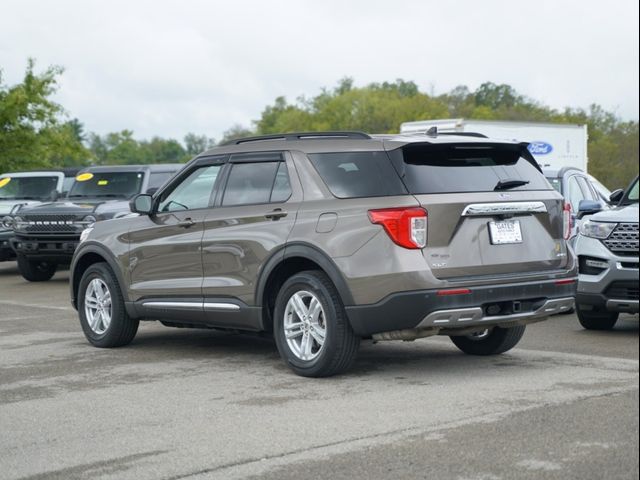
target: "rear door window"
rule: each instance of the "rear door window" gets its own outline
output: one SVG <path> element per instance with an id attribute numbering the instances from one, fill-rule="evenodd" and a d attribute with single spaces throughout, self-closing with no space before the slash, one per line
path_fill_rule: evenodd
<path id="1" fill-rule="evenodd" d="M 231 158 L 230 170 L 221 203 L 222 206 L 234 206 L 255 204 L 278 203 L 287 201 L 291 195 L 291 186 L 286 164 L 283 160 L 281 154 L 267 153 L 269 154 L 248 154 Z"/>
<path id="2" fill-rule="evenodd" d="M 393 167 L 386 152 L 343 152 L 339 153 L 308 154 L 309 159 L 333 195 L 339 198 L 348 198 L 371 197 L 398 195 L 406 194 L 406 190 L 403 185 Z"/>
<path id="3" fill-rule="evenodd" d="M 514 144 L 469 144 L 440 145 L 426 144 L 409 144 L 402 148 L 389 152 L 394 164 L 410 193 L 418 194 L 478 192 L 494 191 L 500 182 L 513 181 L 527 182 L 509 189 L 509 191 L 536 190 L 549 190 L 553 188 L 534 164 L 534 160 L 524 147 Z"/>

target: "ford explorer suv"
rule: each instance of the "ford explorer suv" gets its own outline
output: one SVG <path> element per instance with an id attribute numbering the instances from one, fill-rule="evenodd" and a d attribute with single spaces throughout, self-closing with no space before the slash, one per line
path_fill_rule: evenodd
<path id="1" fill-rule="evenodd" d="M 18 207 L 34 205 L 46 201 L 54 200 L 69 189 L 78 170 L 77 168 L 67 168 L 63 169 L 28 172 L 5 173 L 0 175 L 0 220 Z M 10 246 L 9 240 L 13 234 L 10 224 L 6 226 L 0 224 L 0 261 L 7 261 L 15 258 L 15 253 Z"/>
<path id="2" fill-rule="evenodd" d="M 543 172 L 551 185 L 560 193 L 565 197 L 566 204 L 571 210 L 572 228 L 570 241 L 573 246 L 581 222 L 580 218 L 579 207 L 583 200 L 588 200 L 593 203 L 597 203 L 599 209 L 606 207 L 608 203 L 604 200 L 599 192 L 601 188 L 606 188 L 599 183 L 596 179 L 585 172 L 575 167 L 564 167 L 560 169 L 543 168 Z M 602 187 L 595 187 L 599 185 Z"/>
<path id="3" fill-rule="evenodd" d="M 118 347 L 132 342 L 141 320 L 158 320 L 168 327 L 208 328 L 239 332 L 272 333 L 283 361 L 297 374 L 314 377 L 334 375 L 347 369 L 356 356 L 360 340 L 412 340 L 433 335 L 447 335 L 465 353 L 479 355 L 501 354 L 517 345 L 527 325 L 574 307 L 577 273 L 575 258 L 567 247 L 568 217 L 561 195 L 550 186 L 524 144 L 492 140 L 480 135 L 449 136 L 432 130 L 426 135 L 369 135 L 357 132 L 298 133 L 240 139 L 200 154 L 155 195 L 140 194 L 132 200 L 132 210 L 140 216 L 96 223 L 83 233 L 71 267 L 71 297 L 87 340 L 96 347 Z"/>
<path id="4" fill-rule="evenodd" d="M 23 207 L 2 222 L 14 230 L 9 242 L 16 253 L 19 271 L 27 281 L 47 281 L 54 275 L 59 265 L 69 265 L 83 229 L 99 221 L 130 215 L 129 201 L 135 194 L 157 190 L 161 186 L 184 165 L 178 164 L 123 166 L 98 166 L 86 168 L 78 173 L 66 197 L 58 201 Z"/>
<path id="5" fill-rule="evenodd" d="M 620 313 L 639 313 L 639 220 L 638 199 L 639 195 L 638 178 L 636 178 L 625 192 L 619 190 L 612 193 L 611 200 L 618 203 L 615 208 L 592 215 L 581 225 L 580 234 L 576 243 L 576 251 L 579 261 L 579 280 L 576 304 L 578 317 L 581 324 L 585 329 L 604 330 L 612 329 L 615 325 Z"/>

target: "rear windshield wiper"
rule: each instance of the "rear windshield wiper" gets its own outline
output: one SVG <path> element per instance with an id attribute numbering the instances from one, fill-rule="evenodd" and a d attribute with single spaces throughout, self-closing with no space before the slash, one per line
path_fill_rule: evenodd
<path id="1" fill-rule="evenodd" d="M 531 182 L 524 180 L 509 179 L 505 180 L 500 180 L 494 188 L 494 191 L 510 189 L 529 184 Z"/>

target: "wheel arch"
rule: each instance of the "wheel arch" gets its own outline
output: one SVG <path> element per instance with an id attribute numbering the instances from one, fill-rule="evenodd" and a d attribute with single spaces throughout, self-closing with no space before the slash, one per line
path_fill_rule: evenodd
<path id="1" fill-rule="evenodd" d="M 96 263 L 107 263 L 116 276 L 123 297 L 128 303 L 128 295 L 126 289 L 126 285 L 121 270 L 117 261 L 108 249 L 99 244 L 88 244 L 74 254 L 70 270 L 70 286 L 71 300 L 73 307 L 77 309 L 77 302 L 79 285 L 84 272 L 92 265 Z"/>
<path id="2" fill-rule="evenodd" d="M 288 244 L 274 253 L 266 263 L 258 279 L 255 296 L 256 305 L 262 308 L 262 316 L 263 330 L 272 331 L 272 315 L 275 298 L 281 286 L 287 278 L 296 273 L 306 270 L 319 270 L 324 272 L 334 284 L 344 305 L 352 305 L 354 301 L 349 287 L 343 275 L 333 261 L 323 252 L 310 244 L 302 243 Z"/>

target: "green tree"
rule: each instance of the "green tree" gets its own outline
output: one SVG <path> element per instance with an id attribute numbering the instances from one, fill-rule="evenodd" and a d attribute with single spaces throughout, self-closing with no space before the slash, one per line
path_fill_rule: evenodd
<path id="1" fill-rule="evenodd" d="M 184 138 L 184 142 L 186 153 L 190 158 L 209 149 L 214 147 L 216 143 L 214 139 L 210 138 L 205 135 L 199 135 L 192 133 L 188 133 Z"/>
<path id="2" fill-rule="evenodd" d="M 57 77 L 63 72 L 62 68 L 53 66 L 40 73 L 35 73 L 35 60 L 29 59 L 23 81 L 10 87 L 3 83 L 3 73 L 0 69 L 0 171 L 10 171 L 52 167 L 73 164 L 84 164 L 90 159 L 90 154 L 79 139 L 73 123 L 65 122 L 65 113 L 62 107 L 51 99 L 57 88 Z"/>

